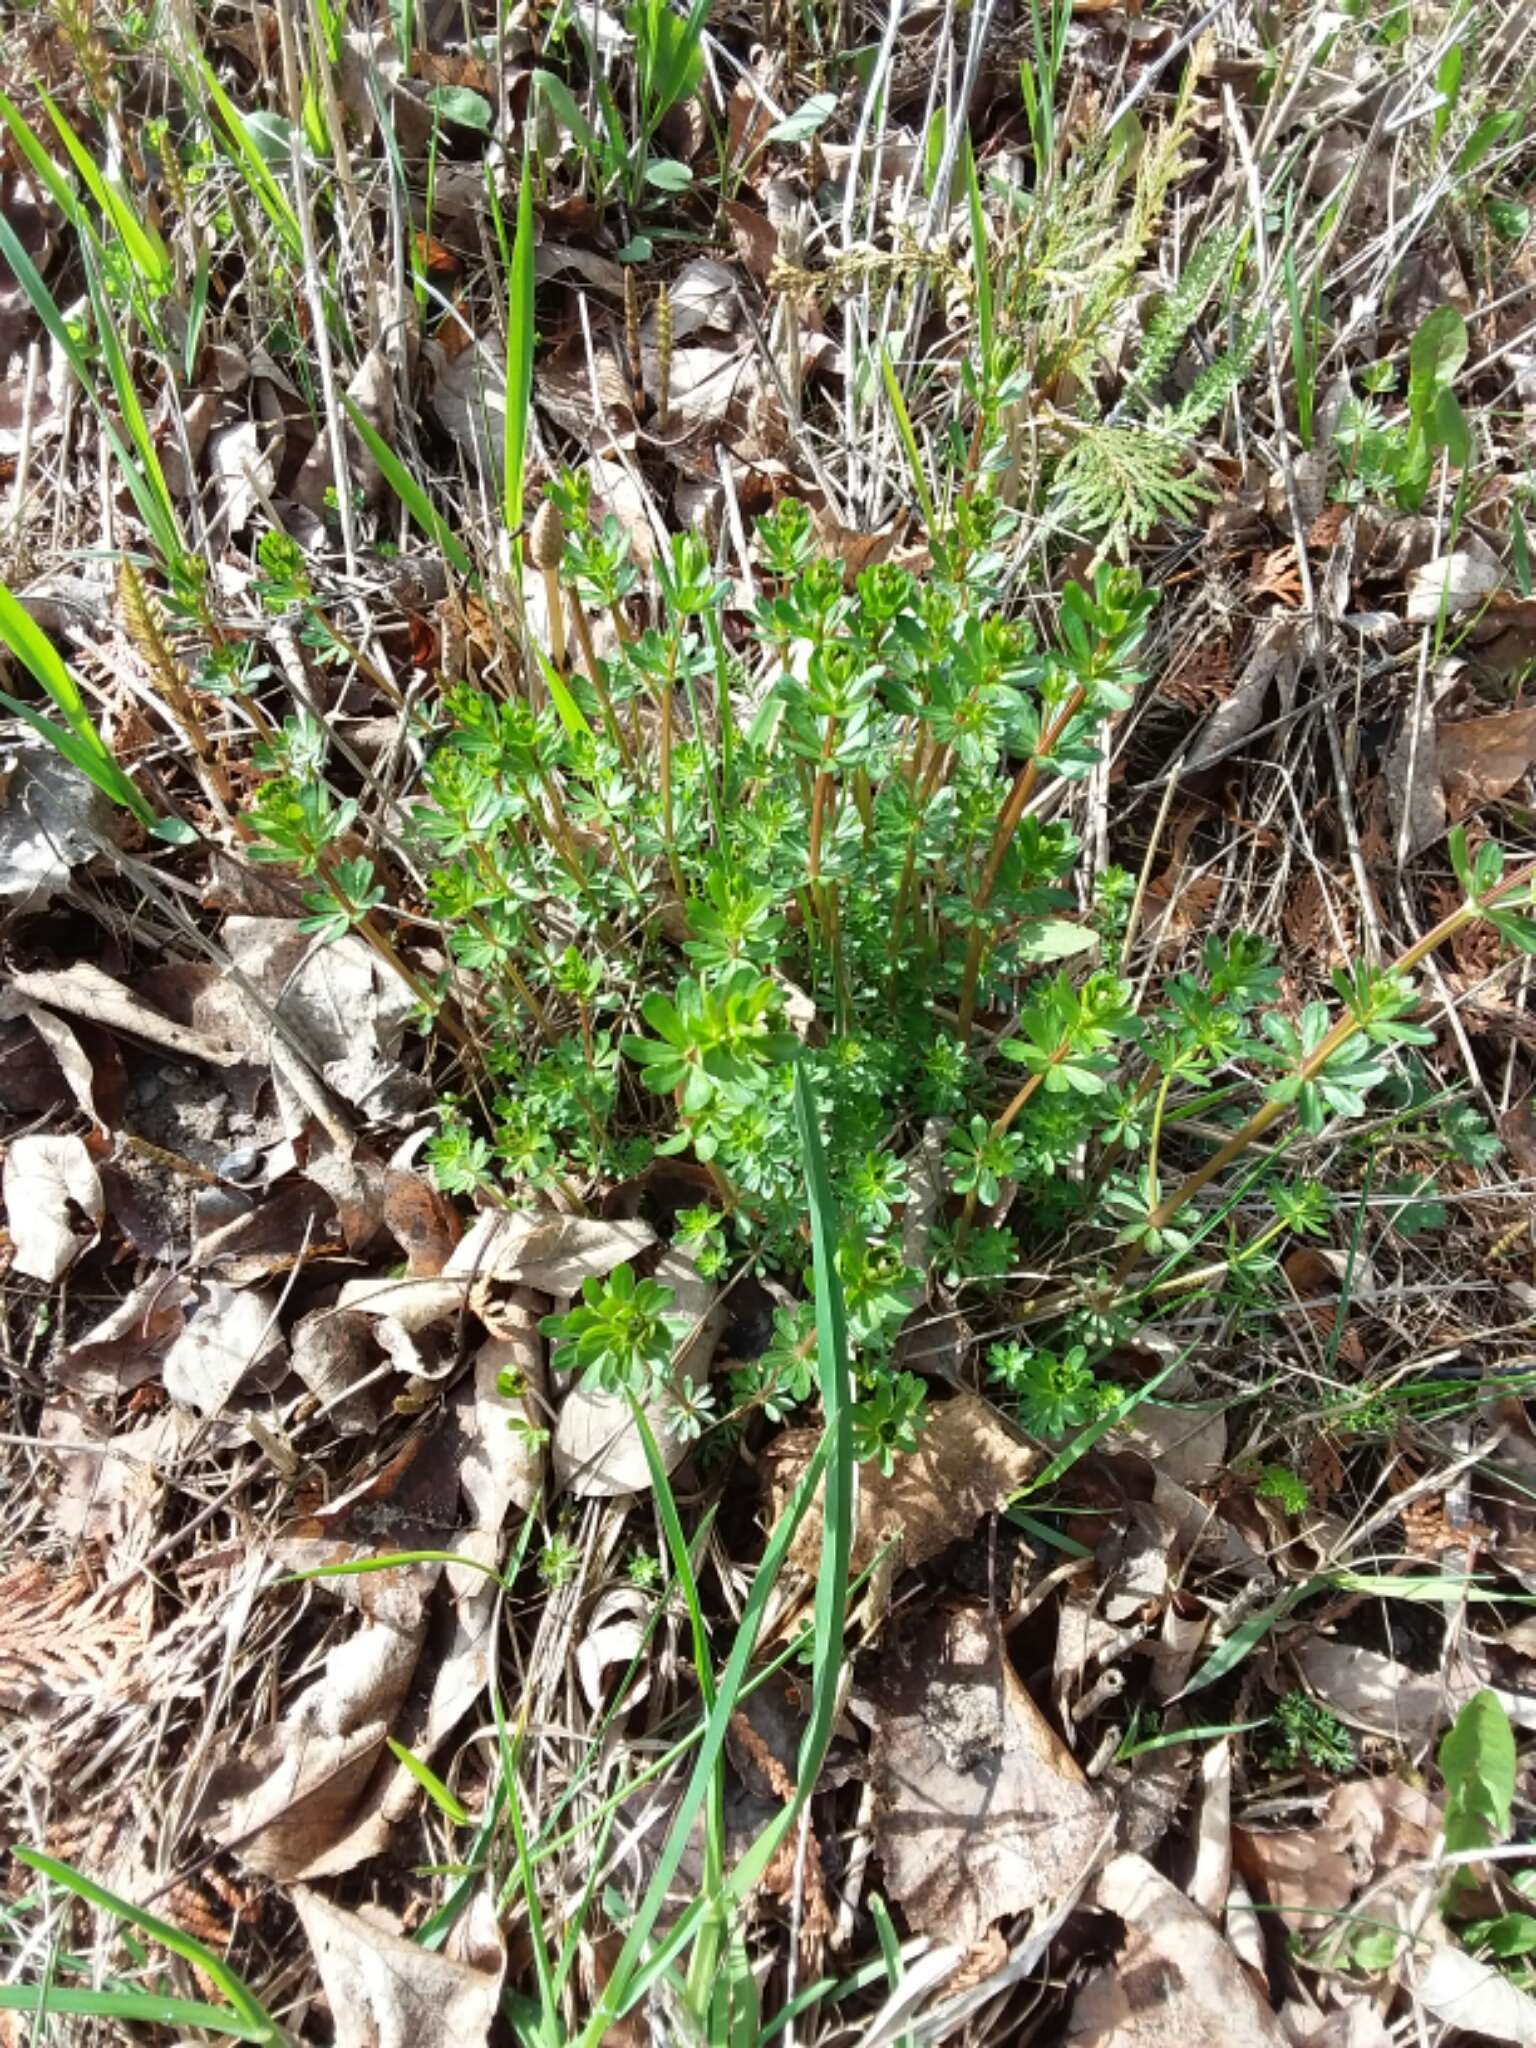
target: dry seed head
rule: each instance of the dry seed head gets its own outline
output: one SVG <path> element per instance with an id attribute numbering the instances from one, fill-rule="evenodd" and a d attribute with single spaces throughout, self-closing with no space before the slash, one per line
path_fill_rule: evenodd
<path id="1" fill-rule="evenodd" d="M 544 499 L 535 514 L 529 532 L 528 545 L 529 557 L 535 567 L 546 573 L 559 570 L 565 539 L 563 521 L 558 508 L 552 500 Z"/>

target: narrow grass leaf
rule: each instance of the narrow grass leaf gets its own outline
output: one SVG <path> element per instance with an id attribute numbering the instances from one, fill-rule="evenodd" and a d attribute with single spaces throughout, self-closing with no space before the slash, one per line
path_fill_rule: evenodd
<path id="1" fill-rule="evenodd" d="M 905 453 L 914 488 L 929 533 L 938 532 L 936 511 L 910 417 L 891 356 L 888 350 L 881 355 L 882 375 L 887 396 Z"/>
<path id="2" fill-rule="evenodd" d="M 524 517 L 526 453 L 531 404 L 535 339 L 535 253 L 532 207 L 533 176 L 531 156 L 525 151 L 520 183 L 508 281 L 506 389 L 504 424 L 503 520 L 507 532 L 514 533 L 521 529 Z"/>
<path id="3" fill-rule="evenodd" d="M 166 291 L 173 281 L 174 268 L 170 254 L 159 234 L 141 220 L 122 188 L 103 174 L 67 119 L 46 92 L 41 93 L 42 101 L 66 150 L 105 219 L 113 225 L 134 270 L 157 294 Z"/>
<path id="4" fill-rule="evenodd" d="M 1273 1626 L 1284 1618 L 1306 1598 L 1325 1588 L 1329 1583 L 1326 1578 L 1312 1578 L 1300 1585 L 1289 1589 L 1279 1600 L 1251 1615 L 1222 1642 L 1175 1698 L 1183 1699 L 1214 1684 L 1238 1667 L 1265 1637 Z"/>
<path id="5" fill-rule="evenodd" d="M 280 2045 L 283 2039 L 281 2031 L 237 1974 L 218 1954 L 180 1929 L 105 1889 L 71 1866 L 34 1849 L 18 1846 L 12 1853 L 18 1862 L 46 1877 L 86 1902 L 112 1915 L 154 1939 L 200 1971 L 225 1996 L 248 2031 L 241 2037 Z"/>
<path id="6" fill-rule="evenodd" d="M 406 1746 L 392 1737 L 386 1737 L 387 1746 L 400 1764 L 422 1789 L 429 1799 L 449 1821 L 458 1826 L 468 1825 L 472 1817 L 468 1810 L 428 1765 Z"/>
<path id="7" fill-rule="evenodd" d="M 341 392 L 341 400 L 354 427 L 388 483 L 415 522 L 434 543 L 452 567 L 469 583 L 477 581 L 473 561 L 456 535 L 417 481 L 348 395 Z"/>
<path id="8" fill-rule="evenodd" d="M 235 2040 L 261 2043 L 276 2042 L 282 2037 L 224 2008 L 144 1991 L 95 1989 L 50 1984 L 46 1986 L 0 1985 L 0 2009 L 34 2014 L 41 2018 L 54 2014 L 114 2019 L 131 2024 L 181 2029 L 198 2028 Z"/>
<path id="9" fill-rule="evenodd" d="M 110 410 L 104 405 L 90 366 L 50 291 L 4 215 L 0 213 L 0 251 L 49 334 L 61 352 L 97 414 L 99 426 L 118 463 L 135 504 L 168 564 L 176 561 L 181 551 L 179 531 L 174 522 L 168 533 L 163 506 L 119 432 Z M 89 246 L 82 242 L 82 255 Z"/>

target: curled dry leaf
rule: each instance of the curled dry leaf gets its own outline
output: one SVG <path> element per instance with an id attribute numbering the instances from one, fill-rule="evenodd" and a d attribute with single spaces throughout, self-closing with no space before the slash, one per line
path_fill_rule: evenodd
<path id="1" fill-rule="evenodd" d="M 902 1564 L 909 1568 L 931 1559 L 951 1543 L 966 1538 L 985 1515 L 1000 1510 L 1026 1482 L 1038 1463 L 1038 1452 L 1017 1439 L 990 1404 L 973 1394 L 931 1405 L 916 1450 L 899 1460 L 889 1476 L 870 1463 L 859 1467 L 858 1511 L 852 1549 L 852 1569 L 861 1572 L 889 1539 L 900 1538 Z M 775 1516 L 781 1513 L 817 1445 L 817 1431 L 799 1430 L 784 1433 L 767 1452 Z M 821 1540 L 819 1499 L 809 1506 L 790 1551 L 793 1561 L 810 1572 L 817 1570 Z"/>
<path id="2" fill-rule="evenodd" d="M 1447 1941 L 1439 1944 L 1422 1966 L 1410 1954 L 1403 1964 L 1403 1980 L 1417 2003 L 1456 2033 L 1529 2048 L 1536 2043 L 1536 1998 L 1516 1984 L 1506 1972 L 1490 1962 L 1477 1959 L 1460 1946 Z"/>
<path id="3" fill-rule="evenodd" d="M 1294 1651 L 1295 1662 L 1307 1687 L 1321 1702 L 1350 1726 L 1387 1738 L 1410 1750 L 1433 1740 L 1452 1716 L 1439 1680 L 1419 1673 L 1385 1655 L 1314 1635 Z"/>
<path id="4" fill-rule="evenodd" d="M 999 1623 L 978 1608 L 927 1616 L 915 1639 L 893 1643 L 883 1656 L 872 1687 L 876 1718 L 869 1765 L 875 1800 L 875 1839 L 889 1888 L 919 1932 L 970 1949 L 1000 1917 L 1045 1906 L 1077 1886 L 1107 1840 L 1107 1809 L 1035 1706 L 1008 1660 Z"/>
<path id="5" fill-rule="evenodd" d="M 588 1278 L 600 1278 L 651 1247 L 657 1240 L 650 1226 L 638 1220 L 608 1220 L 533 1212 L 485 1212 L 451 1253 L 444 1270 L 449 1277 L 473 1276 L 477 1293 L 494 1284 L 521 1286 L 557 1297 L 573 1296 Z"/>
<path id="6" fill-rule="evenodd" d="M 1353 1780 L 1332 1790 L 1319 1827 L 1268 1832 L 1240 1827 L 1233 1832 L 1236 1863 L 1295 1934 L 1323 1932 L 1330 1915 L 1345 1910 L 1356 1894 L 1402 1866 L 1421 1863 L 1431 1852 L 1441 1821 L 1440 1808 L 1426 1793 L 1394 1777 Z"/>
<path id="7" fill-rule="evenodd" d="M 296 1139 L 309 1123 L 311 1086 L 304 1063 L 339 1097 L 371 1122 L 391 1123 L 415 1114 L 429 1096 L 424 1084 L 400 1065 L 398 1056 L 415 1000 L 410 991 L 355 934 L 321 946 L 285 918 L 233 916 L 226 920 L 222 940 L 240 979 L 241 992 L 252 1031 L 271 1062 L 287 1135 Z"/>
<path id="8" fill-rule="evenodd" d="M 426 1624 L 422 1613 L 413 1627 L 401 1630 L 379 1621 L 367 1625 L 328 1652 L 322 1672 L 278 1722 L 260 1731 L 242 1757 L 218 1768 L 210 1780 L 202 1817 L 206 1831 L 249 1869 L 282 1882 L 344 1872 L 385 1846 L 390 1828 L 380 1809 L 384 1784 L 392 1773 L 385 1741 L 415 1672 Z"/>
<path id="9" fill-rule="evenodd" d="M 339 1227 L 333 1205 L 321 1189 L 293 1180 L 257 1203 L 235 1189 L 211 1188 L 201 1191 L 196 1204 L 191 1264 L 195 1268 L 213 1272 L 234 1286 L 243 1287 L 291 1270 L 305 1258 L 339 1248 Z"/>
<path id="10" fill-rule="evenodd" d="M 646 1641 L 646 1622 L 652 1603 L 648 1596 L 633 1588 L 611 1587 L 599 1597 L 576 1649 L 576 1673 L 588 1705 L 595 1714 L 604 1708 L 610 1670 L 627 1670 L 639 1655 Z M 649 1679 L 642 1661 L 623 1700 L 626 1710 L 639 1704 L 649 1691 Z"/>
<path id="11" fill-rule="evenodd" d="M 352 1391 L 376 1370 L 375 1319 L 355 1310 L 320 1309 L 302 1318 L 294 1327 L 290 1338 L 292 1368 L 321 1404 L 336 1430 L 343 1435 L 368 1434 L 378 1426 L 382 1404 L 373 1389 Z"/>
<path id="12" fill-rule="evenodd" d="M 3 1192 L 16 1272 L 50 1285 L 58 1280 L 97 1238 L 106 1212 L 100 1176 L 81 1137 L 33 1134 L 13 1139 L 5 1153 Z"/>
<path id="13" fill-rule="evenodd" d="M 270 454 L 263 449 L 261 424 L 248 418 L 211 432 L 207 445 L 208 469 L 218 508 L 218 522 L 225 538 L 240 534 L 265 501 L 269 501 L 276 484 L 276 472 Z"/>
<path id="14" fill-rule="evenodd" d="M 1095 1877 L 1090 1900 L 1125 1923 L 1125 1939 L 1116 1960 L 1090 1977 L 1074 2003 L 1068 2035 L 1075 2048 L 1163 2048 L 1172 2041 L 1207 2048 L 1290 2048 L 1290 2037 L 1209 1919 L 1140 1855 L 1115 1856 Z"/>
<path id="15" fill-rule="evenodd" d="M 1226 1419 L 1222 1410 L 1184 1407 L 1147 1400 L 1139 1404 L 1125 1425 L 1106 1440 L 1106 1449 L 1139 1451 L 1154 1467 L 1186 1489 L 1195 1489 L 1213 1483 L 1225 1470 L 1228 1435 Z"/>
<path id="16" fill-rule="evenodd" d="M 462 1233 L 457 1215 L 450 1203 L 416 1175 L 392 1167 L 385 1172 L 382 1212 L 384 1225 L 407 1256 L 407 1275 L 414 1278 L 440 1275 Z"/>
<path id="17" fill-rule="evenodd" d="M 73 869 L 89 864 L 113 838 L 113 806 L 88 780 L 48 747 L 25 737 L 13 737 L 11 727 L 0 745 L 0 916 L 40 911 L 69 886 Z"/>
<path id="18" fill-rule="evenodd" d="M 309 1886 L 298 1886 L 292 1898 L 315 1958 L 333 2018 L 335 2048 L 484 2048 L 496 2019 L 501 1993 L 501 1972 L 474 1968 L 385 1931 L 371 1921 L 344 1911 Z"/>
<path id="19" fill-rule="evenodd" d="M 184 1310 L 197 1298 L 189 1280 L 163 1271 L 144 1281 L 101 1321 L 72 1343 L 51 1366 L 50 1378 L 69 1393 L 104 1401 L 135 1388 L 157 1375 L 165 1348 L 184 1329 Z"/>
<path id="20" fill-rule="evenodd" d="M 476 1353 L 472 1386 L 461 1403 L 460 1423 L 468 1441 L 460 1475 L 462 1488 L 473 1509 L 476 1527 L 497 1536 L 510 1508 L 530 1512 L 543 1489 L 543 1449 L 511 1424 L 518 1420 L 537 1430 L 548 1427 L 547 1386 L 537 1312 L 523 1303 L 514 1303 L 503 1317 L 503 1334 L 486 1340 Z M 516 1373 L 526 1391 L 520 1396 L 501 1392 L 504 1373 Z"/>
<path id="21" fill-rule="evenodd" d="M 363 418 L 388 445 L 395 438 L 395 389 L 393 368 L 381 347 L 370 348 L 348 385 L 346 395 Z M 292 494 L 297 503 L 316 513 L 323 511 L 327 492 L 336 487 L 329 436 L 316 439 L 294 482 Z M 348 467 L 353 480 L 369 504 L 376 503 L 386 489 L 383 473 L 349 417 L 345 429 Z"/>
<path id="22" fill-rule="evenodd" d="M 1423 563 L 1411 571 L 1407 583 L 1406 616 L 1410 623 L 1427 624 L 1442 616 L 1452 617 L 1481 605 L 1499 586 L 1503 577 L 1496 559 L 1487 560 L 1469 551 L 1458 551 Z"/>
<path id="23" fill-rule="evenodd" d="M 200 1283 L 198 1303 L 165 1357 L 161 1375 L 167 1392 L 177 1405 L 207 1417 L 221 1413 L 247 1372 L 281 1349 L 282 1341 L 277 1322 L 277 1296 L 261 1288 L 238 1291 L 222 1280 L 212 1279 Z"/>
<path id="24" fill-rule="evenodd" d="M 1441 724 L 1436 732 L 1436 750 L 1449 813 L 1453 820 L 1463 820 L 1484 804 L 1504 796 L 1527 775 L 1536 756 L 1536 709 L 1525 709 Z"/>
<path id="25" fill-rule="evenodd" d="M 1220 760 L 1261 723 L 1272 690 L 1277 696 L 1279 712 L 1288 712 L 1294 700 L 1300 673 L 1301 626 L 1295 618 L 1281 613 L 1270 622 L 1249 656 L 1229 695 L 1214 712 L 1191 752 L 1185 767 L 1186 775 Z"/>
<path id="26" fill-rule="evenodd" d="M 557 1418 L 552 1446 L 554 1483 L 581 1498 L 607 1498 L 648 1490 L 652 1480 L 643 1441 L 628 1398 L 580 1383 L 568 1393 Z M 702 1278 L 691 1258 L 670 1248 L 657 1264 L 654 1278 L 674 1291 L 669 1315 L 684 1334 L 674 1356 L 671 1389 L 676 1394 L 686 1382 L 704 1383 L 727 1316 L 713 1285 Z M 690 1439 L 673 1400 L 665 1392 L 641 1402 L 665 1470 L 672 1471 L 685 1453 Z"/>

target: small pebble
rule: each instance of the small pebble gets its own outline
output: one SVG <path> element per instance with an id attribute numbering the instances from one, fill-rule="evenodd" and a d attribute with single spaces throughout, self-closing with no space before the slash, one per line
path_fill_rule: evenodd
<path id="1" fill-rule="evenodd" d="M 257 1148 L 241 1148 L 232 1151 L 223 1156 L 218 1165 L 218 1172 L 221 1178 L 237 1183 L 246 1183 L 256 1178 L 263 1167 L 263 1155 Z"/>

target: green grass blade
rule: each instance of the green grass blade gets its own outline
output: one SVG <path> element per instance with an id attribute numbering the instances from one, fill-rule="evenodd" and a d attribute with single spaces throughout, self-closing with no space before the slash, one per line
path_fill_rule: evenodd
<path id="1" fill-rule="evenodd" d="M 147 829 L 159 824 L 157 816 L 140 792 L 116 762 L 79 738 L 74 731 L 43 716 L 30 706 L 0 690 L 0 705 L 27 724 L 109 799 L 132 812 Z"/>
<path id="2" fill-rule="evenodd" d="M 889 350 L 882 354 L 881 362 L 884 384 L 927 529 L 931 535 L 938 531 L 936 511 L 908 410 Z"/>
<path id="3" fill-rule="evenodd" d="M 396 1760 L 419 1785 L 428 1798 L 449 1821 L 457 1826 L 469 1825 L 472 1818 L 468 1810 L 429 1766 L 405 1745 L 390 1737 L 386 1737 L 387 1745 Z"/>
<path id="4" fill-rule="evenodd" d="M 6 218 L 0 214 L 0 250 L 35 311 L 63 355 L 96 412 L 100 428 L 119 465 L 137 509 L 169 565 L 176 562 L 182 551 L 178 526 L 167 532 L 163 507 L 120 433 L 109 409 L 103 404 L 93 373 L 51 293 Z M 90 244 L 82 241 L 82 255 Z"/>
<path id="5" fill-rule="evenodd" d="M 712 1781 L 767 1607 L 795 1533 L 821 1480 L 831 1449 L 831 1435 L 825 1432 L 771 1535 L 749 1589 L 731 1654 L 721 1675 L 715 1708 L 704 1725 L 692 1772 L 648 1888 L 636 1912 L 600 2002 L 579 2039 L 583 2048 L 594 2048 L 630 2002 L 644 1991 L 645 1983 L 663 1970 L 669 1957 L 691 1934 L 698 1908 L 686 1915 L 681 1937 L 675 1933 L 664 1954 L 652 1959 L 643 1973 L 639 1965 L 689 1843 L 692 1827 Z"/>
<path id="6" fill-rule="evenodd" d="M 104 287 L 98 262 L 89 249 L 82 249 L 87 285 L 93 309 L 98 338 L 120 412 L 137 458 L 135 500 L 167 568 L 178 569 L 186 554 L 178 513 L 160 462 L 159 454 L 140 401 L 129 354 L 115 322 L 111 301 Z"/>
<path id="7" fill-rule="evenodd" d="M 753 1585 L 689 1788 L 678 1809 L 662 1860 L 604 1996 L 608 2017 L 631 2006 L 667 1968 L 672 1958 L 693 1938 L 710 1901 L 697 1901 L 678 1921 L 664 1944 L 625 1983 L 623 1966 L 648 1938 L 700 1804 L 739 1689 L 760 1615 L 815 1486 L 827 1475 L 812 1654 L 812 1707 L 798 1757 L 795 1796 L 757 1838 L 729 1875 L 726 1891 L 739 1906 L 748 1899 L 811 1796 L 832 1735 L 840 1690 L 852 1539 L 853 1479 L 850 1365 L 843 1294 L 835 1263 L 836 1215 L 810 1080 L 803 1064 L 795 1072 L 795 1117 L 806 1180 L 815 1273 L 819 1380 L 826 1422 L 816 1453 L 771 1538 Z"/>
<path id="8" fill-rule="evenodd" d="M 476 582 L 474 565 L 467 551 L 416 480 L 347 394 L 339 394 L 351 422 L 388 483 L 415 522 L 440 550 L 447 561 L 468 583 Z"/>
<path id="9" fill-rule="evenodd" d="M 535 251 L 532 206 L 533 175 L 531 155 L 525 151 L 520 182 L 508 280 L 506 383 L 504 431 L 503 521 L 507 532 L 516 533 L 523 526 L 527 443 L 531 410 L 535 339 Z"/>
<path id="10" fill-rule="evenodd" d="M 41 93 L 42 101 L 66 150 L 105 220 L 113 225 L 136 274 L 160 294 L 173 282 L 174 268 L 170 255 L 159 235 L 143 223 L 124 191 L 102 173 L 71 125 L 46 92 Z"/>
<path id="11" fill-rule="evenodd" d="M 281 2031 L 243 1981 L 220 1956 L 190 1935 L 108 1891 L 72 1867 L 34 1849 L 18 1846 L 13 1852 L 15 1860 L 45 1876 L 85 1902 L 107 1912 L 154 1939 L 202 1972 L 224 1995 L 248 2031 L 243 2038 L 276 2044 L 284 2042 Z"/>
<path id="12" fill-rule="evenodd" d="M 710 1643 L 694 1567 L 664 1462 L 643 1407 L 631 1397 L 631 1410 L 647 1463 L 663 1533 L 688 1614 L 698 1684 L 706 1716 L 715 1707 L 716 1699 Z M 725 1857 L 724 1770 L 716 1772 L 705 1809 L 704 1896 L 718 1898 L 721 1892 Z M 718 1958 L 718 1923 L 712 1916 L 702 1929 L 689 1967 L 688 1992 L 695 2012 L 708 2000 Z"/>
<path id="13" fill-rule="evenodd" d="M 261 2043 L 276 2041 L 280 2037 L 226 2009 L 166 1995 L 130 1990 L 108 1990 L 52 1985 L 0 1985 L 0 2009 L 30 2013 L 43 2018 L 55 2013 L 116 2019 L 128 2023 L 183 2029 L 195 2027 L 236 2040 Z"/>
<path id="14" fill-rule="evenodd" d="M 230 151 L 263 210 L 277 232 L 291 261 L 300 266 L 303 262 L 303 238 L 300 224 L 289 200 L 252 141 L 239 112 L 219 82 L 205 54 L 198 53 L 199 79 L 219 113 Z"/>
<path id="15" fill-rule="evenodd" d="M 323 1578 L 357 1576 L 424 1563 L 438 1563 L 469 1568 L 504 1584 L 503 1575 L 493 1566 L 469 1556 L 447 1550 L 422 1549 L 349 1560 L 305 1569 L 288 1574 L 272 1583 L 276 1585 L 294 1584 Z"/>
<path id="16" fill-rule="evenodd" d="M 0 582 L 0 639 L 31 673 L 80 739 L 87 745 L 95 748 L 103 759 L 111 759 L 94 726 L 75 677 L 49 639 L 7 586 Z"/>
<path id="17" fill-rule="evenodd" d="M 992 379 L 994 344 L 994 315 L 988 239 L 981 192 L 969 130 L 962 137 L 961 160 L 973 247 L 973 262 L 975 278 L 978 345 L 982 386 L 989 389 Z"/>
<path id="18" fill-rule="evenodd" d="M 67 223 L 82 235 L 90 233 L 90 225 L 71 182 L 44 148 L 29 124 L 7 95 L 0 93 L 0 116 L 24 156 L 32 173 L 45 188 Z"/>

